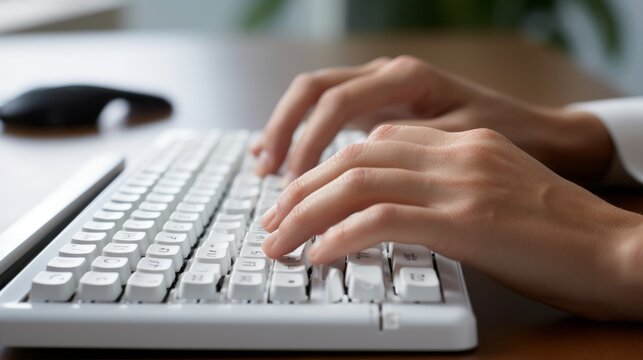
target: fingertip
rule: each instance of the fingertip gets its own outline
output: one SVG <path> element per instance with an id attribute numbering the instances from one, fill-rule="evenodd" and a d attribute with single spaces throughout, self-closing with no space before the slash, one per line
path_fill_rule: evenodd
<path id="1" fill-rule="evenodd" d="M 279 257 L 274 253 L 273 249 L 275 244 L 278 240 L 278 230 L 274 232 L 268 235 L 268 236 L 264 241 L 262 245 L 262 249 L 264 253 L 265 254 L 269 257 L 273 259 Z"/>
<path id="2" fill-rule="evenodd" d="M 275 162 L 274 155 L 266 149 L 262 149 L 258 156 L 257 166 L 255 171 L 258 176 L 264 176 L 271 172 L 274 166 Z"/>

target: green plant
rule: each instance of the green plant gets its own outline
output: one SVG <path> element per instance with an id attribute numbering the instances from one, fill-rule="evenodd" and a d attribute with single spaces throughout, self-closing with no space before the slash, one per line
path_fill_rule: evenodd
<path id="1" fill-rule="evenodd" d="M 615 16 L 606 0 L 347 0 L 347 26 L 350 32 L 381 31 L 416 28 L 482 29 L 487 28 L 513 29 L 525 31 L 537 31 L 540 38 L 549 43 L 557 45 L 563 48 L 567 48 L 567 40 L 557 13 L 558 3 L 564 1 L 574 2 L 586 10 L 599 30 L 605 48 L 610 55 L 620 54 L 621 46 L 620 30 Z M 257 0 L 251 7 L 244 20 L 244 26 L 251 30 L 260 28 L 270 23 L 274 18 L 287 4 L 289 0 Z M 535 18 L 539 19 L 539 30 L 525 25 Z"/>

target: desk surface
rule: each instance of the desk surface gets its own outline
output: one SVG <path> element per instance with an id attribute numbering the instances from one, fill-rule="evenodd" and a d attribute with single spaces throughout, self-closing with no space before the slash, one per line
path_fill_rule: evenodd
<path id="1" fill-rule="evenodd" d="M 413 54 L 451 71 L 526 100 L 547 105 L 561 105 L 575 101 L 614 96 L 615 92 L 607 86 L 586 74 L 557 53 L 534 45 L 515 35 L 493 33 L 472 35 L 442 33 L 350 38 L 342 41 L 322 42 L 257 38 L 243 39 L 217 39 L 175 34 L 98 34 L 7 37 L 0 39 L 0 99 L 7 98 L 33 86 L 66 83 L 95 83 L 160 92 L 172 97 L 176 109 L 169 119 L 133 127 L 109 121 L 115 117 L 106 116 L 98 131 L 94 130 L 40 134 L 2 129 L 0 136 L 0 173 L 4 175 L 0 195 L 0 231 L 41 200 L 86 160 L 98 152 L 116 149 L 135 159 L 136 152 L 163 129 L 171 127 L 241 127 L 260 128 L 269 115 L 273 105 L 296 73 L 327 66 L 358 64 L 383 55 Z M 470 269 L 466 269 L 466 280 L 479 324 L 480 347 L 475 351 L 455 356 L 466 358 L 628 358 L 643 353 L 643 327 L 634 325 L 604 324 L 581 320 L 517 295 Z M 207 358 L 216 356 L 209 352 L 41 350 L 0 348 L 0 359 L 40 357 L 81 358 Z M 625 206 L 643 211 L 643 199 L 626 195 L 612 197 Z M 282 358 L 316 358 L 327 356 L 323 354 L 276 353 L 271 356 Z M 256 357 L 264 353 L 243 354 L 227 352 L 216 354 L 218 358 Z M 379 354 L 334 354 L 333 356 L 363 358 L 392 357 Z M 410 354 L 408 358 L 426 358 L 427 354 Z"/>

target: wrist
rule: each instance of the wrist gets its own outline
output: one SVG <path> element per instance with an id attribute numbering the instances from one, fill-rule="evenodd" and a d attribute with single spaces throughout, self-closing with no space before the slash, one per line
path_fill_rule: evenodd
<path id="1" fill-rule="evenodd" d="M 561 174 L 573 180 L 589 183 L 595 183 L 601 181 L 609 170 L 614 154 L 614 145 L 609 133 L 601 120 L 592 113 L 582 111 L 554 110 L 547 113 L 553 124 L 552 129 L 556 132 L 552 135 L 555 151 L 553 161 Z"/>
<path id="2" fill-rule="evenodd" d="M 610 281 L 611 285 L 607 286 L 603 293 L 604 303 L 614 319 L 631 319 L 643 320 L 643 309 L 640 305 L 643 294 L 643 271 L 641 267 L 643 263 L 643 222 L 638 215 L 638 222 L 629 227 L 620 229 L 620 233 L 614 241 L 612 248 L 608 253 L 608 261 Z"/>

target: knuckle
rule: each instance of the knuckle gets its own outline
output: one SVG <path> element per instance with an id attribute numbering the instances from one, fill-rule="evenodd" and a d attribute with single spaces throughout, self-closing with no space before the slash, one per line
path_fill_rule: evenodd
<path id="1" fill-rule="evenodd" d="M 396 133 L 401 130 L 402 126 L 398 125 L 385 124 L 377 127 L 373 130 L 369 136 L 369 140 L 381 140 L 389 138 Z"/>
<path id="2" fill-rule="evenodd" d="M 300 227 L 306 223 L 307 213 L 307 207 L 305 203 L 300 203 L 294 207 L 290 213 L 287 217 L 284 222 L 284 227 Z"/>
<path id="3" fill-rule="evenodd" d="M 332 112 L 336 112 L 345 107 L 349 100 L 349 96 L 345 91 L 337 89 L 330 89 L 324 93 L 321 97 L 319 101 L 319 106 L 323 108 Z"/>
<path id="4" fill-rule="evenodd" d="M 318 77 L 312 73 L 299 73 L 294 79 L 292 83 L 293 87 L 298 89 L 301 91 L 315 91 L 319 90 L 320 86 Z"/>
<path id="5" fill-rule="evenodd" d="M 366 168 L 353 168 L 342 174 L 341 180 L 344 185 L 350 189 L 359 189 L 365 186 L 372 177 L 372 169 Z"/>
<path id="6" fill-rule="evenodd" d="M 336 161 L 343 164 L 347 164 L 351 163 L 361 156 L 366 149 L 367 144 L 363 143 L 357 143 L 353 144 L 350 144 L 341 149 L 335 156 Z"/>
<path id="7" fill-rule="evenodd" d="M 486 128 L 478 128 L 470 130 L 464 132 L 469 137 L 475 140 L 488 141 L 499 141 L 505 139 L 505 137 L 496 131 Z"/>
<path id="8" fill-rule="evenodd" d="M 429 69 L 428 64 L 416 57 L 408 55 L 401 55 L 390 61 L 390 70 L 403 73 L 415 73 L 418 71 L 424 71 Z"/>
<path id="9" fill-rule="evenodd" d="M 395 223 L 398 215 L 397 209 L 394 205 L 390 204 L 376 204 L 371 209 L 371 221 L 379 226 L 386 226 Z"/>
<path id="10" fill-rule="evenodd" d="M 290 204 L 295 203 L 299 203 L 306 195 L 306 188 L 301 177 L 295 180 L 289 184 L 284 192 L 284 196 L 281 197 L 278 201 L 279 205 L 278 206 L 282 208 L 287 208 Z"/>

